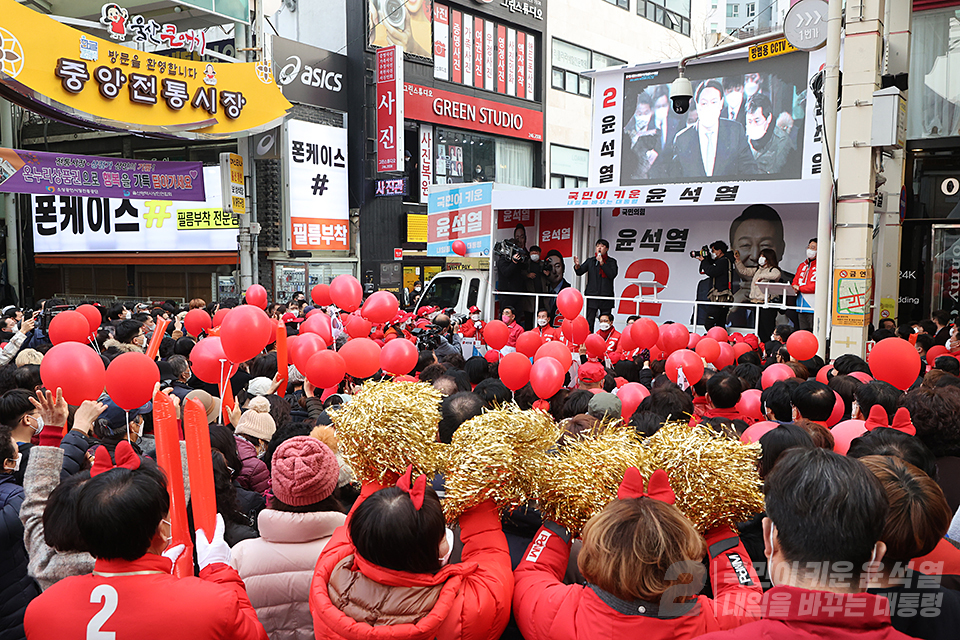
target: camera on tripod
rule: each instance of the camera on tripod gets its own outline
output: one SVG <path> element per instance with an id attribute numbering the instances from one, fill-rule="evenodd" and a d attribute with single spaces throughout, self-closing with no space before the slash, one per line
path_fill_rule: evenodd
<path id="1" fill-rule="evenodd" d="M 701 257 L 707 259 L 711 257 L 711 251 L 707 245 L 703 245 L 700 250 L 691 251 L 689 255 L 693 258 Z"/>
<path id="2" fill-rule="evenodd" d="M 499 256 L 511 261 L 519 261 L 524 259 L 528 256 L 528 252 L 524 249 L 520 247 L 514 239 L 509 238 L 494 244 L 494 252 Z"/>

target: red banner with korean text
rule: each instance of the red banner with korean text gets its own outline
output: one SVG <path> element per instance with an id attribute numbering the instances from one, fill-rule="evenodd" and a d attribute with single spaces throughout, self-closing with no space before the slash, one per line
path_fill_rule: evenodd
<path id="1" fill-rule="evenodd" d="M 377 116 L 377 172 L 403 171 L 404 139 L 403 133 L 404 111 L 403 56 L 402 51 L 397 45 L 382 48 L 377 51 L 377 88 L 376 92 Z"/>

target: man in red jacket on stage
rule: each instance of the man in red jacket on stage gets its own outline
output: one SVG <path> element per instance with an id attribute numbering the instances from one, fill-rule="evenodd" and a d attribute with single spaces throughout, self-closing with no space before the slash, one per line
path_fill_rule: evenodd
<path id="1" fill-rule="evenodd" d="M 806 251 L 806 259 L 798 267 L 792 283 L 793 289 L 802 296 L 804 304 L 800 304 L 798 299 L 798 306 L 810 307 L 810 312 L 798 312 L 799 328 L 803 330 L 811 330 L 813 323 L 813 298 L 816 286 L 816 271 L 817 239 L 813 238 L 809 242 Z"/>

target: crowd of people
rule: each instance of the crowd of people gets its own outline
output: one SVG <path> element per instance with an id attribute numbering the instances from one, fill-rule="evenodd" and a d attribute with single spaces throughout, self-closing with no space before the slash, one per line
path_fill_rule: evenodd
<path id="1" fill-rule="evenodd" d="M 584 341 L 553 325 L 550 310 L 538 310 L 535 329 L 525 333 L 509 304 L 501 309 L 508 340 L 499 350 L 487 347 L 479 308 L 462 324 L 451 322 L 451 311 L 427 308 L 358 330 L 352 315 L 298 296 L 265 310 L 292 337 L 312 314 L 327 314 L 334 351 L 361 337 L 380 343 L 407 340 L 416 346 L 416 366 L 396 377 L 433 386 L 440 399 L 436 440 L 448 445 L 464 422 L 507 405 L 546 412 L 562 429 L 562 443 L 607 429 L 628 429 L 647 439 L 669 423 L 701 424 L 732 440 L 758 443 L 757 482 L 762 484 L 765 508 L 746 521 L 699 532 L 680 510 L 666 473 L 626 469 L 617 496 L 575 533 L 542 516 L 535 502 L 501 513 L 490 499 L 470 507 L 448 529 L 442 505 L 450 477 L 426 478 L 403 469 L 387 469 L 380 479 L 360 476 L 339 444 L 335 417 L 368 382 L 390 377 L 382 371 L 318 389 L 275 342 L 241 366 L 222 387 L 194 376 L 191 352 L 217 329 L 190 335 L 183 322 L 188 311 L 214 313 L 238 305 L 236 299 L 211 308 L 202 300 L 101 308 L 101 327 L 89 344 L 105 362 L 157 343 L 158 391 L 168 393 L 177 407 L 195 398 L 204 406 L 209 432 L 218 523 L 192 535 L 194 576 L 176 577 L 170 571 L 186 548 L 172 540 L 170 480 L 157 465 L 153 405 L 124 410 L 106 393 L 72 407 L 43 381 L 50 315 L 63 301 L 45 300 L 40 311 L 3 309 L 5 346 L 0 351 L 0 531 L 4 552 L 0 607 L 0 639 L 89 637 L 191 638 L 504 639 L 605 638 L 617 633 L 643 633 L 658 638 L 789 636 L 952 638 L 960 615 L 960 394 L 960 346 L 953 318 L 941 311 L 914 326 L 877 328 L 873 339 L 908 341 L 924 359 L 903 389 L 875 378 L 870 362 L 848 354 L 826 364 L 818 357 L 799 360 L 789 352 L 792 326 L 774 326 L 769 342 L 735 332 L 719 340 L 737 348 L 734 362 L 703 357 L 703 375 L 695 380 L 668 375 L 665 349 L 640 348 L 624 339 L 636 316 L 618 331 L 610 309 L 596 308 L 597 332 Z M 516 350 L 526 334 L 568 346 L 572 359 L 559 392 L 540 398 L 530 382 L 511 392 L 500 360 Z M 642 385 L 645 395 L 635 410 L 625 409 L 630 385 Z M 583 263 L 589 274 L 605 268 L 599 242 L 597 256 Z M 224 412 L 228 391 L 237 406 Z"/>

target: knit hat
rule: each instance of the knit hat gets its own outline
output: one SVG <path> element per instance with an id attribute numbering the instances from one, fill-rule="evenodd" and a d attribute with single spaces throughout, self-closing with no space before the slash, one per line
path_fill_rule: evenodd
<path id="1" fill-rule="evenodd" d="M 248 410 L 243 413 L 235 430 L 236 435 L 246 435 L 266 441 L 271 439 L 276 430 L 276 425 L 270 414 L 270 403 L 264 396 L 257 396 L 248 403 Z"/>
<path id="2" fill-rule="evenodd" d="M 314 504 L 323 500 L 330 496 L 336 488 L 339 475 L 339 466 L 335 455 L 327 445 L 310 436 L 297 436 L 283 442 L 273 454 L 272 461 L 271 489 L 276 498 L 286 504 L 293 506 L 302 506 Z"/>
<path id="3" fill-rule="evenodd" d="M 263 396 L 269 394 L 273 383 L 271 379 L 262 376 L 251 379 L 248 383 L 247 390 L 252 396 Z"/>
<path id="4" fill-rule="evenodd" d="M 20 367 L 31 364 L 40 365 L 43 358 L 43 354 L 36 350 L 31 348 L 26 348 L 19 352 L 15 360 L 16 367 Z"/>
<path id="5" fill-rule="evenodd" d="M 587 362 L 579 367 L 578 376 L 579 380 L 585 382 L 594 383 L 601 382 L 604 378 L 606 374 L 604 367 L 598 363 L 594 362 Z"/>
<path id="6" fill-rule="evenodd" d="M 602 420 L 605 416 L 615 418 L 620 417 L 622 410 L 622 402 L 618 397 L 610 393 L 602 392 L 594 395 L 589 401 L 587 414 Z"/>
<path id="7" fill-rule="evenodd" d="M 197 389 L 189 392 L 185 395 L 185 400 L 196 399 L 203 405 L 209 425 L 217 421 L 220 411 L 220 403 L 218 398 L 214 398 L 211 394 L 204 390 Z"/>

